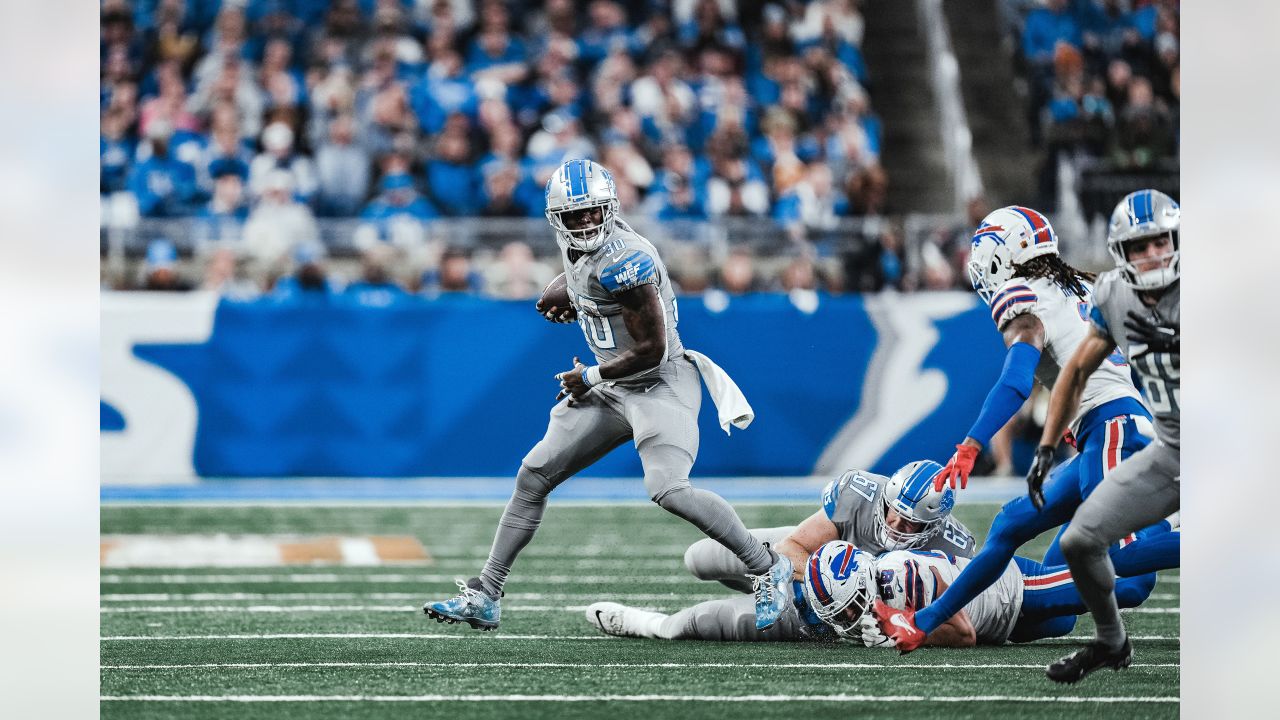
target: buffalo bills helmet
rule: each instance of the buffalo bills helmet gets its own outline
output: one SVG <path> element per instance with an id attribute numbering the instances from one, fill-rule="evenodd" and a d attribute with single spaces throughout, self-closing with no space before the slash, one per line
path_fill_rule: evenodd
<path id="1" fill-rule="evenodd" d="M 807 604 L 822 621 L 832 627 L 841 637 L 860 639 L 859 619 L 870 610 L 876 591 L 874 575 L 874 555 L 859 550 L 847 541 L 836 540 L 826 543 L 810 555 L 804 569 L 804 593 Z"/>
<path id="2" fill-rule="evenodd" d="M 1008 206 L 994 211 L 987 215 L 974 232 L 968 268 L 970 282 L 984 302 L 990 305 L 994 294 L 1016 274 L 1016 267 L 1038 256 L 1058 253 L 1058 239 L 1048 219 L 1038 211 L 1020 206 Z"/>

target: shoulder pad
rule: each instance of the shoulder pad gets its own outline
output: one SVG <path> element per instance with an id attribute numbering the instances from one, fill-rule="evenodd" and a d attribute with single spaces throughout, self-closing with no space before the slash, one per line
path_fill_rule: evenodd
<path id="1" fill-rule="evenodd" d="M 1037 292 L 1030 282 L 1016 278 L 1007 283 L 993 296 L 991 304 L 991 317 L 998 330 L 1003 330 L 1004 326 L 1015 317 L 1032 310 L 1039 299 Z"/>
<path id="2" fill-rule="evenodd" d="M 851 473 L 845 473 L 844 475 L 831 481 L 825 488 L 823 492 L 822 499 L 823 508 L 826 514 L 829 519 L 833 518 L 839 496 L 841 491 L 847 483 Z"/>
<path id="3" fill-rule="evenodd" d="M 601 269 L 598 274 L 600 282 L 608 292 L 613 293 L 627 291 L 648 283 L 657 284 L 659 280 L 656 266 L 652 257 L 646 253 L 639 250 L 629 249 L 607 259 L 608 264 Z"/>

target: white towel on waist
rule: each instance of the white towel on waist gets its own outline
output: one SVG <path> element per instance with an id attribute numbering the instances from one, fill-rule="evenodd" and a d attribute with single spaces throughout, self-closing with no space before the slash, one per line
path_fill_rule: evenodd
<path id="1" fill-rule="evenodd" d="M 706 356 L 696 351 L 686 350 L 684 354 L 698 369 L 717 408 L 719 425 L 725 430 L 726 434 L 730 434 L 730 424 L 741 429 L 746 429 L 754 419 L 754 412 L 741 390 L 727 373 Z"/>

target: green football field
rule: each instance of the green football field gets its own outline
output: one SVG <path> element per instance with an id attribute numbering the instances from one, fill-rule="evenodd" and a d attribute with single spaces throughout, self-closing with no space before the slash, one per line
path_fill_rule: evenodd
<path id="1" fill-rule="evenodd" d="M 416 536 L 431 557 L 427 562 L 366 566 L 323 564 L 260 566 L 104 566 L 101 577 L 101 713 L 104 718 L 346 718 L 419 717 L 538 718 L 788 716 L 835 710 L 898 717 L 1177 717 L 1179 685 L 1179 575 L 1164 573 L 1147 605 L 1124 615 L 1135 647 L 1134 667 L 1122 672 L 1101 671 L 1074 688 L 1053 686 L 1041 669 L 1092 633 L 1092 622 L 1082 617 L 1071 638 L 996 648 L 919 650 L 907 656 L 848 644 L 667 642 L 604 637 L 584 620 L 583 607 L 598 599 L 669 611 L 731 592 L 688 576 L 681 561 L 685 547 L 700 536 L 694 528 L 650 505 L 572 505 L 551 503 L 537 538 L 521 556 L 508 583 L 500 631 L 490 634 L 430 621 L 419 610 L 423 601 L 453 594 L 453 579 L 478 574 L 502 508 L 498 506 L 104 506 L 100 517 L 104 540 L 140 535 L 163 536 Z M 813 505 L 741 505 L 739 511 L 750 528 L 793 524 L 813 511 Z M 970 505 L 955 512 L 973 530 L 986 530 L 998 505 Z M 1045 535 L 1022 552 L 1038 559 L 1052 537 Z"/>

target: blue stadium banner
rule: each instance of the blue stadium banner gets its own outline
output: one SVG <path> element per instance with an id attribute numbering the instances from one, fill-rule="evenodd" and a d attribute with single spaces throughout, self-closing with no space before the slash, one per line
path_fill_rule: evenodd
<path id="1" fill-rule="evenodd" d="M 205 294 L 104 293 L 102 300 L 102 470 L 104 483 L 207 477 L 318 476 L 512 476 L 525 452 L 542 437 L 558 386 L 551 376 L 590 353 L 577 326 L 547 324 L 531 304 L 468 297 L 412 298 L 383 307 L 364 306 L 337 296 L 325 303 L 233 302 Z M 707 306 L 699 296 L 680 298 L 680 332 L 687 347 L 707 354 L 734 378 L 756 410 L 755 423 L 726 437 L 708 396 L 700 418 L 701 446 L 693 476 L 769 476 L 827 474 L 852 465 L 885 472 L 918 457 L 944 461 L 971 423 L 999 369 L 1004 349 L 984 307 L 970 293 L 821 297 L 816 308 L 799 309 L 784 295 L 761 293 Z M 635 451 L 625 444 L 585 473 L 595 477 L 642 475 Z"/>

